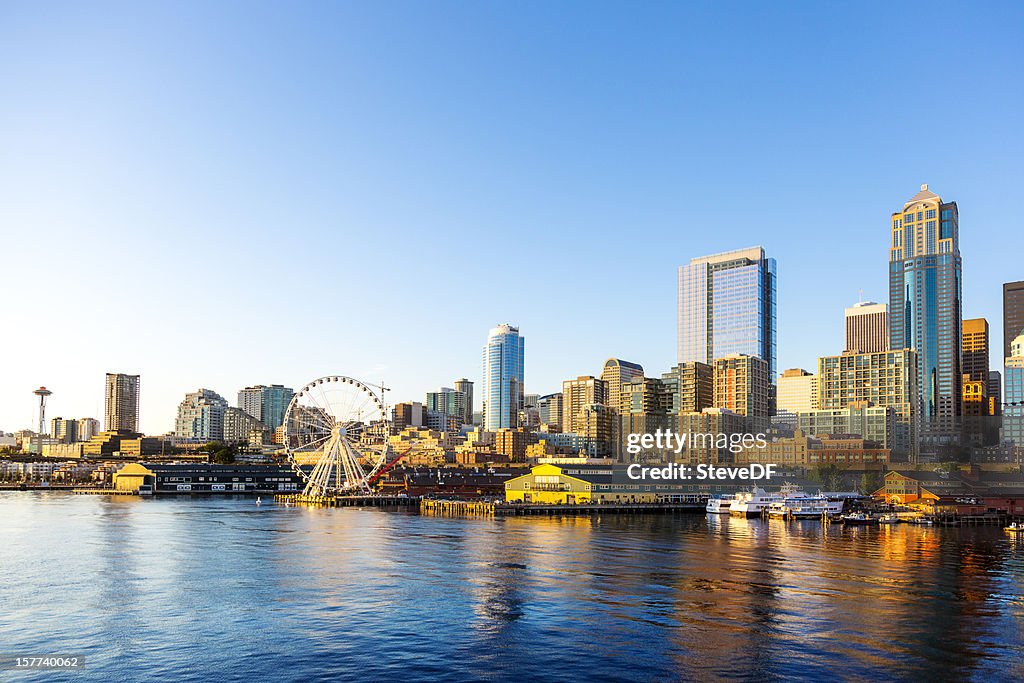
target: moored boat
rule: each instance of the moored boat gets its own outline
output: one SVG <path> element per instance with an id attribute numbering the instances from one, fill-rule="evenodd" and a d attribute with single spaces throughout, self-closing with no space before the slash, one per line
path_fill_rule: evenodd
<path id="1" fill-rule="evenodd" d="M 743 491 L 737 494 L 730 507 L 730 514 L 735 516 L 752 517 L 760 517 L 765 510 L 774 503 L 782 502 L 785 498 L 782 493 L 769 493 L 763 489 L 756 487 L 749 491 Z"/>
<path id="2" fill-rule="evenodd" d="M 874 525 L 879 524 L 879 519 L 872 516 L 866 513 L 860 512 L 862 513 L 853 513 L 841 516 L 841 520 L 844 525 Z"/>
<path id="3" fill-rule="evenodd" d="M 733 495 L 724 495 L 720 496 L 713 496 L 708 499 L 706 506 L 706 512 L 710 514 L 729 514 L 733 502 L 736 497 Z"/>
<path id="4" fill-rule="evenodd" d="M 818 519 L 825 515 L 832 516 L 842 512 L 843 502 L 831 500 L 823 496 L 810 496 L 797 494 L 771 504 L 767 508 L 769 516 L 775 518 L 804 519 Z"/>

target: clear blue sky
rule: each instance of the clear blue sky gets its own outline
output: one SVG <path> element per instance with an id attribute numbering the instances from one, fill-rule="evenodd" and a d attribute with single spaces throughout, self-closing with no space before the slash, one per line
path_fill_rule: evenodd
<path id="1" fill-rule="evenodd" d="M 762 243 L 779 262 L 779 368 L 815 366 L 817 356 L 842 350 L 842 311 L 859 297 L 886 300 L 889 216 L 924 183 L 960 207 L 966 317 L 986 316 L 1001 339 L 1001 282 L 1024 278 L 1024 230 L 1019 203 L 1024 172 L 1024 6 L 1019 3 L 557 3 L 553 2 L 0 3 L 0 229 L 3 259 L 0 430 L 30 426 L 36 385 L 52 388 L 49 416 L 100 416 L 105 371 L 142 374 L 142 427 L 149 433 L 167 432 L 182 394 L 203 385 L 234 401 L 238 388 L 255 383 L 300 384 L 336 372 L 392 385 L 389 401 L 413 399 L 462 375 L 478 381 L 487 329 L 500 322 L 518 323 L 526 337 L 526 391 L 554 392 L 565 378 L 598 372 L 609 355 L 640 362 L 653 375 L 675 362 L 675 268 L 693 256 Z"/>

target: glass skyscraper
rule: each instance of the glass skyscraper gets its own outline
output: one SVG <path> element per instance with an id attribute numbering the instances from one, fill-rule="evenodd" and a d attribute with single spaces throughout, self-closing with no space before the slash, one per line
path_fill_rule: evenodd
<path id="1" fill-rule="evenodd" d="M 293 389 L 277 384 L 268 386 L 260 385 L 244 388 L 238 392 L 237 406 L 251 416 L 261 421 L 271 429 L 275 429 L 283 425 L 285 412 L 294 394 Z"/>
<path id="2" fill-rule="evenodd" d="M 678 363 L 686 363 L 696 361 L 710 365 L 717 359 L 733 354 L 742 354 L 759 357 L 769 364 L 769 377 L 774 381 L 776 370 L 776 260 L 767 257 L 762 246 L 691 259 L 689 264 L 678 268 Z"/>
<path id="3" fill-rule="evenodd" d="M 939 196 L 929 191 L 927 185 L 922 185 L 921 190 L 891 216 L 890 275 L 890 347 L 895 350 L 913 347 L 917 352 L 920 413 L 926 427 L 940 419 L 952 427 L 952 420 L 961 414 L 961 259 L 959 249 L 958 209 L 955 202 L 944 203 Z"/>
<path id="4" fill-rule="evenodd" d="M 1004 376 L 1004 396 L 1005 406 L 1003 412 L 1003 440 L 1012 442 L 1017 446 L 1024 446 L 1024 331 L 1011 342 L 1010 356 L 1005 359 Z"/>
<path id="5" fill-rule="evenodd" d="M 487 343 L 483 352 L 483 388 L 484 430 L 491 431 L 506 428 L 516 428 L 518 421 L 518 415 L 524 404 L 524 353 L 525 339 L 519 335 L 519 328 L 506 324 L 502 324 L 490 330 Z"/>

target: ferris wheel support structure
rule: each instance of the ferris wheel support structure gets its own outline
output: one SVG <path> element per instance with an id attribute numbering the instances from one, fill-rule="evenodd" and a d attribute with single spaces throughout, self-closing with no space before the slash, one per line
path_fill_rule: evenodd
<path id="1" fill-rule="evenodd" d="M 306 497 L 321 497 L 335 495 L 371 495 L 373 478 L 388 460 L 390 428 L 383 401 L 372 386 L 345 376 L 328 376 L 310 382 L 295 394 L 286 411 L 284 425 L 286 451 L 294 469 L 306 482 L 302 495 Z M 312 471 L 305 470 L 312 461 Z"/>

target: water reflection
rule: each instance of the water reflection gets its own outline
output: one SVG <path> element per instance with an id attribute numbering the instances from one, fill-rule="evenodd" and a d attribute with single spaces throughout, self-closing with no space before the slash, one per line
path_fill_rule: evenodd
<path id="1" fill-rule="evenodd" d="M 90 652 L 94 679 L 174 677 L 179 680 L 209 680 L 208 661 L 228 680 L 261 676 L 276 680 L 371 680 L 398 674 L 410 680 L 456 680 L 511 677 L 687 680 L 726 677 L 769 680 L 789 676 L 869 680 L 916 677 L 997 680 L 1024 678 L 1020 654 L 1024 624 L 1024 544 L 994 528 L 948 529 L 902 525 L 873 528 L 710 516 L 670 516 L 462 519 L 367 510 L 255 507 L 250 499 L 116 500 L 55 494 L 13 494 L 0 498 L 5 547 L 0 556 L 0 572 L 21 579 L 0 583 L 0 638 L 12 648 Z"/>

